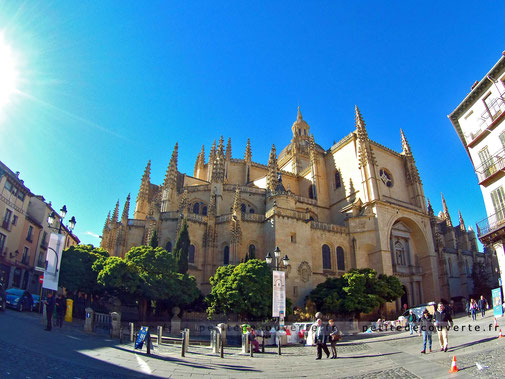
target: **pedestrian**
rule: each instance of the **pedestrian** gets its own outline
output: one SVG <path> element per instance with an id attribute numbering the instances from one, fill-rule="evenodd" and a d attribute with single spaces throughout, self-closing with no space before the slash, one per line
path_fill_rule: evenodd
<path id="1" fill-rule="evenodd" d="M 417 322 L 417 317 L 414 313 L 411 309 L 408 318 L 409 327 L 410 331 L 410 335 L 413 335 L 414 330 L 416 322 Z"/>
<path id="2" fill-rule="evenodd" d="M 315 335 L 314 340 L 314 342 L 317 346 L 317 356 L 316 360 L 320 360 L 322 356 L 322 351 L 323 349 L 326 354 L 328 359 L 330 355 L 328 348 L 326 344 L 326 337 L 327 335 L 325 326 L 323 324 L 321 319 L 319 318 L 316 322 L 317 326 Z"/>
<path id="3" fill-rule="evenodd" d="M 432 333 L 434 329 L 433 322 L 433 316 L 429 313 L 428 309 L 425 309 L 419 322 L 420 330 L 422 332 L 423 340 L 423 349 L 420 353 L 426 353 L 426 346 L 428 342 L 429 351 L 431 354 L 432 350 Z"/>
<path id="4" fill-rule="evenodd" d="M 467 315 L 467 317 L 470 317 L 471 316 L 470 309 L 470 302 L 465 299 L 465 308 Z"/>
<path id="5" fill-rule="evenodd" d="M 47 331 L 51 331 L 52 327 L 52 319 L 55 306 L 55 300 L 53 296 L 53 292 L 49 291 L 47 295 L 47 299 L 43 301 L 46 306 L 46 311 L 47 325 L 45 329 Z"/>
<path id="6" fill-rule="evenodd" d="M 473 322 L 474 321 L 476 321 L 477 307 L 478 306 L 475 300 L 472 298 L 470 301 L 470 310 Z"/>
<path id="7" fill-rule="evenodd" d="M 259 343 L 256 339 L 256 335 L 255 331 L 251 326 L 247 327 L 247 332 L 246 332 L 248 340 L 254 347 L 254 351 L 255 353 L 259 353 Z"/>
<path id="8" fill-rule="evenodd" d="M 488 303 L 486 299 L 481 295 L 481 296 L 478 302 L 478 307 L 479 307 L 481 312 L 482 318 L 485 317 L 486 308 L 488 307 Z"/>
<path id="9" fill-rule="evenodd" d="M 334 320 L 330 319 L 329 321 L 330 333 L 330 346 L 332 354 L 332 355 L 331 359 L 335 359 L 337 358 L 336 345 L 337 341 L 340 340 L 340 332 L 336 326 Z"/>
<path id="10" fill-rule="evenodd" d="M 453 324 L 452 318 L 445 308 L 444 303 L 439 303 L 438 308 L 434 315 L 435 325 L 437 329 L 438 336 L 441 348 L 441 352 L 442 351 L 446 352 L 448 348 L 448 330 Z"/>
<path id="11" fill-rule="evenodd" d="M 65 305 L 66 301 L 63 295 L 63 294 L 60 293 L 57 297 L 55 301 L 56 322 L 56 326 L 60 327 L 61 328 L 63 324 L 63 321 L 65 313 L 66 307 Z"/>

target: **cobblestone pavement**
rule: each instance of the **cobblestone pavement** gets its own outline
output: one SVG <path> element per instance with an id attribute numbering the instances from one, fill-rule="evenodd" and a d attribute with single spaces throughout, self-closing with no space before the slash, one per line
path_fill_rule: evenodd
<path id="1" fill-rule="evenodd" d="M 255 378 L 276 377 L 296 377 L 385 378 L 459 378 L 482 377 L 496 378 L 505 377 L 505 338 L 497 339 L 496 331 L 487 327 L 492 318 L 478 320 L 472 326 L 481 325 L 482 331 L 450 332 L 450 350 L 446 353 L 440 352 L 435 333 L 433 343 L 433 354 L 420 354 L 422 339 L 405 332 L 383 332 L 347 337 L 337 344 L 338 359 L 315 360 L 316 347 L 291 346 L 282 348 L 282 356 L 277 356 L 277 347 L 266 347 L 266 352 L 255 354 L 253 358 L 241 352 L 239 348 L 225 347 L 225 357 L 221 358 L 208 347 L 190 345 L 188 353 L 182 359 L 179 345 L 156 346 L 149 357 L 145 351 L 134 350 L 131 343 L 120 344 L 102 335 L 92 335 L 82 332 L 82 323 L 67 324 L 61 329 L 55 329 L 49 333 L 44 331 L 37 314 L 8 311 L 0 313 L 0 378 L 124 378 L 143 377 L 178 378 L 210 376 L 224 378 L 247 377 Z M 460 370 L 457 374 L 448 374 L 453 356 L 457 356 L 457 363 Z M 457 325 L 469 324 L 467 318 L 457 319 Z M 477 369 L 476 362 L 485 367 L 482 371 Z M 505 320 L 500 320 L 501 327 L 505 330 Z"/>

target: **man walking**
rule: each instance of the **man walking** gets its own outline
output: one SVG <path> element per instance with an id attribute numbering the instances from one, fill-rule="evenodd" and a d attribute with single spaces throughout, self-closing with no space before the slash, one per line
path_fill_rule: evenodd
<path id="1" fill-rule="evenodd" d="M 322 319 L 317 319 L 317 325 L 314 342 L 317 346 L 317 356 L 316 360 L 320 360 L 322 357 L 322 351 L 323 349 L 326 354 L 328 359 L 330 355 L 328 348 L 326 344 L 326 338 L 327 334 L 325 328 L 322 323 Z"/>
<path id="2" fill-rule="evenodd" d="M 47 331 L 51 331 L 52 327 L 52 319 L 55 306 L 55 300 L 53 296 L 53 292 L 52 291 L 48 292 L 47 299 L 43 301 L 46 306 L 46 309 L 47 325 L 45 329 Z"/>
<path id="3" fill-rule="evenodd" d="M 434 317 L 440 344 L 441 348 L 441 351 L 447 352 L 448 346 L 448 329 L 453 325 L 453 321 L 451 315 L 447 311 L 443 303 L 439 303 L 437 311 L 435 311 Z"/>
<path id="4" fill-rule="evenodd" d="M 485 317 L 486 308 L 488 307 L 488 303 L 486 299 L 481 295 L 481 296 L 478 302 L 478 305 L 481 311 L 482 318 Z"/>

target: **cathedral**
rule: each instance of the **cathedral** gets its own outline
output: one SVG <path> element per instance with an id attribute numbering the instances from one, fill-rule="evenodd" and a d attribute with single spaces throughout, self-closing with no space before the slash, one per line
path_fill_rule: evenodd
<path id="1" fill-rule="evenodd" d="M 204 146 L 197 157 L 193 175 L 182 174 L 177 169 L 178 147 L 176 143 L 162 185 L 150 183 L 150 161 L 142 177 L 133 215 L 129 218 L 130 194 L 119 219 L 119 201 L 111 217 L 109 212 L 103 231 L 101 244 L 111 255 L 123 257 L 132 246 L 147 244 L 156 230 L 160 245 L 171 251 L 183 221 L 187 221 L 191 243 L 189 254 L 189 273 L 194 275 L 202 292 L 210 292 L 209 279 L 219 266 L 238 263 L 247 256 L 262 259 L 278 245 L 282 256 L 289 255 L 289 264 L 286 268 L 286 295 L 296 305 L 303 305 L 305 298 L 315 286 L 330 277 L 340 276 L 350 269 L 370 267 L 378 272 L 399 277 L 406 294 L 389 308 L 390 312 L 400 310 L 403 304 L 411 305 L 469 295 L 472 291 L 469 272 L 474 260 L 492 259 L 477 250 L 475 232 L 466 229 L 461 216 L 459 226 L 453 227 L 444 199 L 444 210 L 437 217 L 425 198 L 423 187 L 413 154 L 404 133 L 400 131 L 402 151 L 397 152 L 370 140 L 361 112 L 355 107 L 355 130 L 326 150 L 315 142 L 308 123 L 303 119 L 300 108 L 291 129 L 291 141 L 279 154 L 273 145 L 266 165 L 254 162 L 249 139 L 242 159 L 232 158 L 231 140 L 224 146 L 223 138 L 212 144 L 207 161 Z"/>

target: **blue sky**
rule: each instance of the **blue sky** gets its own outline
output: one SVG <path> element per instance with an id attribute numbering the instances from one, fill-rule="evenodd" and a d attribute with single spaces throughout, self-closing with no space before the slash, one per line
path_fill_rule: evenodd
<path id="1" fill-rule="evenodd" d="M 354 129 L 354 104 L 358 105 L 366 122 L 370 138 L 394 150 L 401 151 L 400 127 L 404 130 L 413 151 L 425 189 L 437 213 L 442 208 L 440 192 L 444 193 L 454 224 L 460 209 L 468 227 L 486 217 L 482 197 L 468 156 L 447 117 L 470 90 L 472 84 L 483 77 L 505 50 L 503 31 L 504 2 L 489 1 L 405 2 L 339 1 L 291 2 L 167 2 L 108 1 L 104 2 L 52 1 L 42 2 L 0 1 L 0 30 L 15 55 L 19 76 L 18 91 L 0 111 L 0 159 L 21 177 L 34 193 L 44 195 L 58 210 L 64 203 L 77 220 L 76 233 L 84 243 L 98 244 L 106 216 L 119 198 L 122 207 L 129 192 L 135 200 L 145 164 L 152 159 L 152 182 L 161 184 L 175 143 L 179 141 L 179 170 L 190 174 L 203 143 L 207 154 L 213 139 L 231 137 L 233 157 L 242 158 L 248 136 L 251 140 L 253 160 L 266 164 L 272 142 L 280 149 L 289 142 L 298 104 L 318 143 L 326 149 Z"/>

